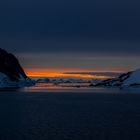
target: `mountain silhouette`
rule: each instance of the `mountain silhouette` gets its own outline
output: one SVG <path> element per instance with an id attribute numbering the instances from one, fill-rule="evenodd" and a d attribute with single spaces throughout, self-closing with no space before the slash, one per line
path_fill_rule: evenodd
<path id="1" fill-rule="evenodd" d="M 27 77 L 17 58 L 12 54 L 7 52 L 6 50 L 0 48 L 0 72 L 8 76 L 11 81 L 19 81 L 21 79 L 26 79 Z"/>

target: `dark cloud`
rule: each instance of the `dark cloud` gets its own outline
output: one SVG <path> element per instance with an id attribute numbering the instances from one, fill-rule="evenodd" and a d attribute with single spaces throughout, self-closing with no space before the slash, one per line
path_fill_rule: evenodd
<path id="1" fill-rule="evenodd" d="M 108 1 L 100 0 L 73 0 L 69 1 L 63 0 L 56 0 L 48 1 L 44 0 L 38 1 L 40 0 L 32 1 L 33 0 L 16 1 L 18 0 L 8 1 L 9 0 L 0 2 L 0 16 L 1 20 L 0 25 L 1 36 L 19 36 L 26 37 L 26 35 L 33 37 L 35 36 L 40 37 L 57 37 L 66 38 L 80 37 L 78 38 L 85 37 L 96 37 L 123 38 L 136 38 L 140 37 L 139 33 L 140 29 L 139 22 L 140 24 L 140 7 L 139 9 L 140 1 L 120 0 L 116 1 L 106 0 Z"/>
<path id="2" fill-rule="evenodd" d="M 17 40 L 11 39 L 13 40 L 0 40 L 0 46 L 4 49 L 6 49 L 14 53 L 47 53 L 51 52 L 58 53 L 87 53 L 95 55 L 99 54 L 106 55 L 121 55 L 119 56 L 129 55 L 133 56 L 138 55 L 140 54 L 140 41 L 136 40 L 111 40 L 97 39 L 92 40 L 88 39 L 74 40 L 59 39 L 37 40 Z"/>
<path id="3" fill-rule="evenodd" d="M 0 47 L 1 47 L 17 54 L 23 53 L 25 58 L 28 52 L 31 57 L 27 60 L 30 64 L 35 63 L 31 58 L 33 54 L 44 53 L 55 53 L 55 59 L 57 59 L 61 53 L 67 58 L 64 54 L 70 53 L 71 57 L 75 52 L 77 57 L 80 53 L 80 55 L 83 60 L 74 59 L 78 61 L 76 62 L 70 61 L 69 66 L 75 65 L 76 66 L 80 65 L 80 62 L 85 62 L 85 66 L 81 64 L 81 67 L 88 67 L 92 65 L 92 61 L 86 61 L 83 53 L 89 54 L 92 56 L 96 55 L 100 56 L 104 56 L 102 61 L 98 60 L 94 64 L 99 64 L 105 67 L 103 60 L 107 55 L 111 56 L 107 60 L 109 67 L 123 67 L 124 63 L 128 62 L 126 67 L 128 66 L 131 60 L 136 54 L 137 57 L 140 53 L 140 11 L 139 4 L 140 6 L 140 1 L 136 0 L 92 0 L 49 0 L 51 1 L 43 0 L 5 0 L 0 2 Z M 119 58 L 119 56 L 123 56 L 122 61 L 119 59 L 115 59 L 117 64 L 112 65 L 115 62 L 110 62 L 115 54 Z M 135 67 L 139 65 L 139 61 L 140 59 L 136 57 L 134 60 L 138 62 L 131 62 L 131 66 Z M 54 66 L 55 62 L 51 61 L 50 63 Z M 125 59 L 124 56 L 129 56 L 129 58 Z M 39 64 L 44 65 L 44 63 L 37 62 Z M 63 65 L 67 65 L 67 62 L 64 62 Z M 59 60 L 58 65 L 61 64 Z M 52 59 L 51 57 L 46 60 Z"/>

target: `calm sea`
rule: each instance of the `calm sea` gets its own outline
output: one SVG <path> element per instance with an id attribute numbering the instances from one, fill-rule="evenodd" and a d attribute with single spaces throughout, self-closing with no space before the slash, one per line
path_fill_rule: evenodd
<path id="1" fill-rule="evenodd" d="M 81 87 L 81 88 L 73 86 L 71 87 L 53 86 L 51 85 L 41 84 L 30 88 L 2 90 L 0 92 L 0 140 L 140 140 L 140 94 L 139 89 L 128 89 L 106 88 L 95 88 Z"/>

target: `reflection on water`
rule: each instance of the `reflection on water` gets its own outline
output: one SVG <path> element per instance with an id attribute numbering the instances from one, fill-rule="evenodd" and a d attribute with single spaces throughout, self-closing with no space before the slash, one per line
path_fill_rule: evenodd
<path id="1" fill-rule="evenodd" d="M 60 84 L 46 83 L 40 83 L 36 84 L 37 85 L 31 87 L 27 87 L 21 90 L 27 91 L 31 91 L 35 92 L 38 91 L 36 92 L 40 91 L 41 92 L 46 91 L 44 92 L 50 91 L 61 92 L 66 91 L 64 92 L 68 91 L 67 92 L 71 91 L 69 92 L 76 91 L 80 91 L 80 92 L 84 90 L 90 90 L 94 88 L 89 87 L 88 84 Z"/>
<path id="2" fill-rule="evenodd" d="M 24 89 L 20 89 L 20 91 L 29 92 L 66 92 L 64 93 L 71 92 L 80 92 L 78 93 L 82 92 L 99 93 L 118 93 L 116 94 L 120 93 L 120 94 L 124 93 L 128 94 L 129 93 L 140 93 L 140 88 L 122 88 L 124 89 L 116 88 L 98 87 L 90 87 L 88 83 L 82 83 L 78 84 L 80 83 L 72 84 L 74 83 L 65 84 L 61 84 L 45 83 L 39 83 L 35 85 L 35 86 L 23 88 Z M 18 88 L 17 90 L 19 90 Z"/>

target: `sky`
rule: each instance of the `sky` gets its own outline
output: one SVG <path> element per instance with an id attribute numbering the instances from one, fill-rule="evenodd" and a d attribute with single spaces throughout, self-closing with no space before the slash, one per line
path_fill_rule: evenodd
<path id="1" fill-rule="evenodd" d="M 18 57 L 23 66 L 28 72 L 39 71 L 57 72 L 86 71 L 127 71 L 139 68 L 140 64 L 140 7 L 139 9 L 140 1 L 136 0 L 87 0 L 53 0 L 49 1 L 45 0 L 5 0 L 0 2 L 0 47 L 14 53 Z"/>

